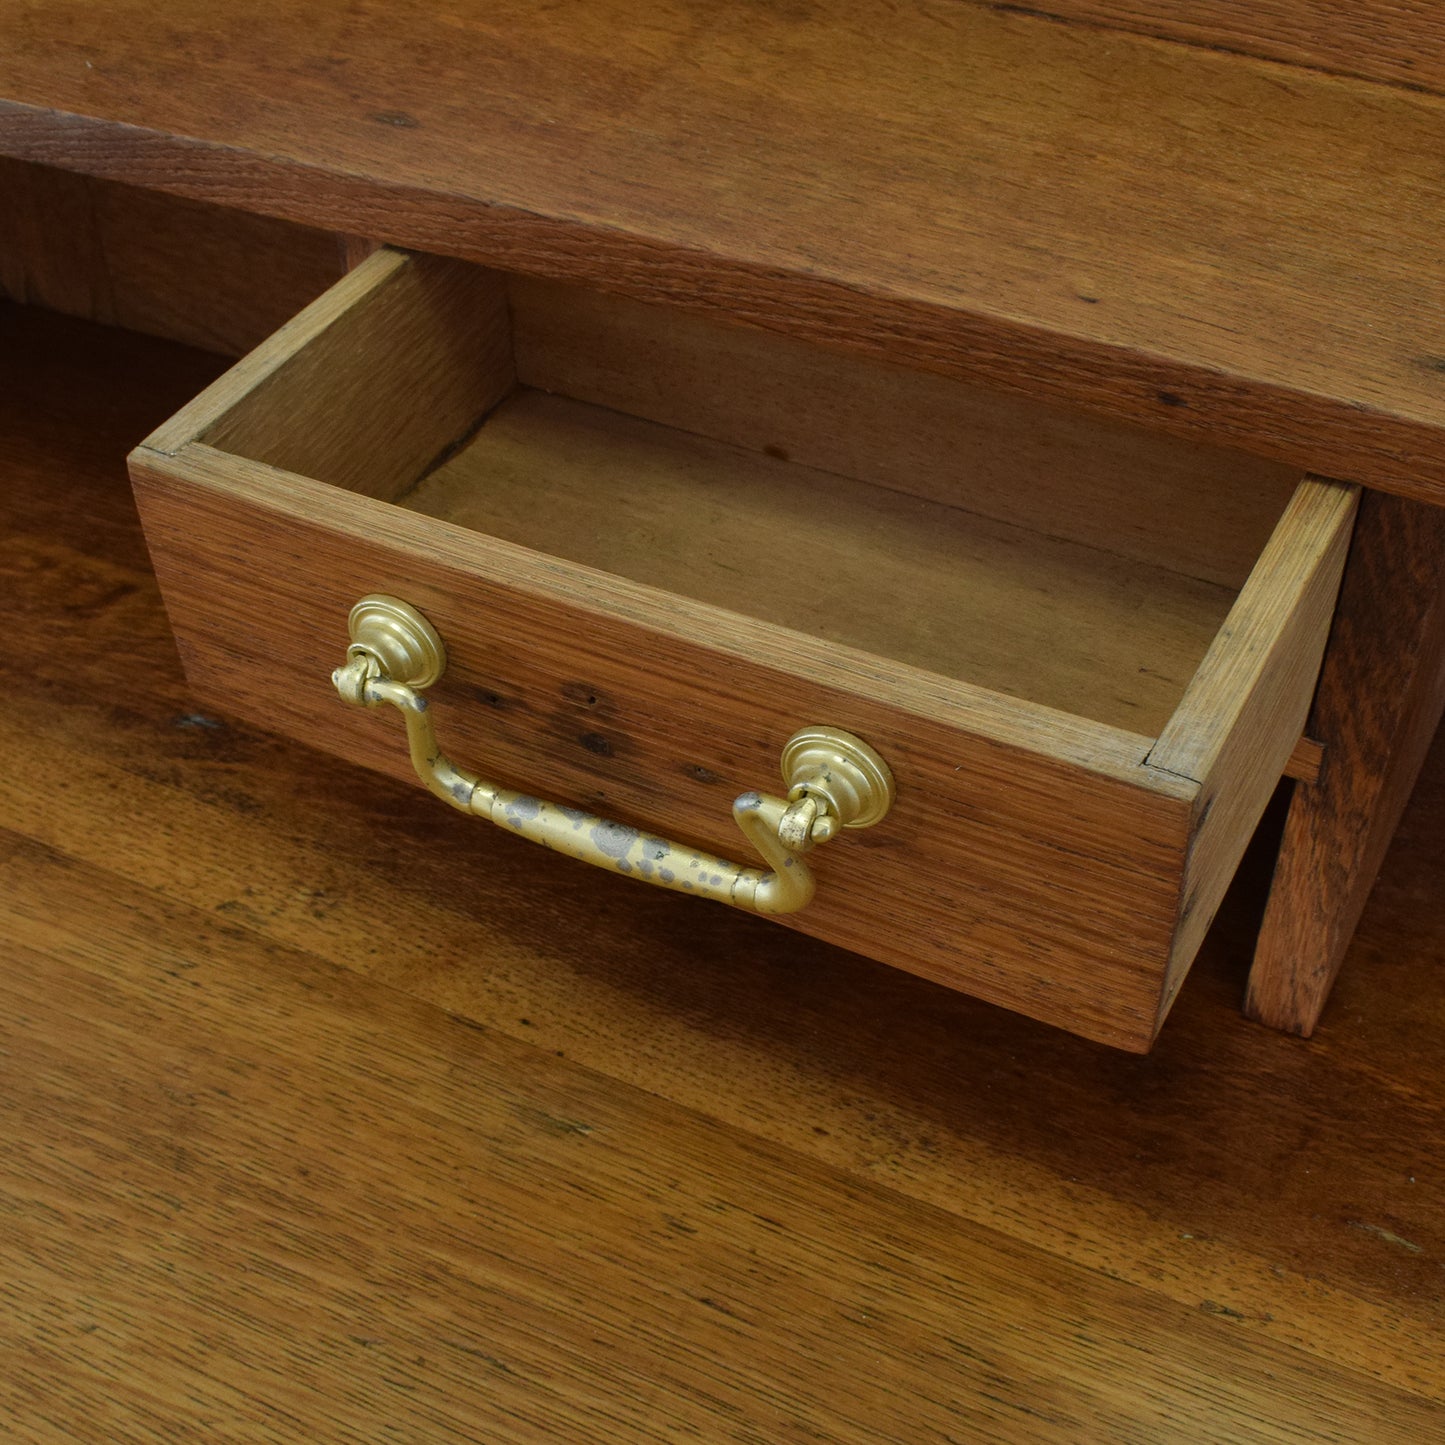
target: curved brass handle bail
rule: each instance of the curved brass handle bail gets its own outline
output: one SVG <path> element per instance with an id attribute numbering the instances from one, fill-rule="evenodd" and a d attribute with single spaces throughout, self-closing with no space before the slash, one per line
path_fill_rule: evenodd
<path id="1" fill-rule="evenodd" d="M 732 811 L 737 825 L 769 866 L 769 871 L 737 864 L 571 807 L 501 788 L 454 764 L 441 752 L 422 690 L 442 676 L 447 663 L 442 639 L 419 612 L 397 599 L 372 594 L 351 609 L 348 661 L 331 675 L 341 698 L 358 706 L 394 705 L 404 716 L 412 764 L 422 783 L 445 802 L 554 850 L 656 886 L 687 892 L 764 914 L 786 914 L 803 908 L 813 897 L 816 882 L 802 855 L 844 827 L 867 827 L 883 818 L 892 804 L 894 787 L 889 766 L 864 742 L 838 730 L 814 726 L 796 733 L 783 748 L 783 775 L 789 785 L 787 800 L 750 791 L 735 799 Z"/>

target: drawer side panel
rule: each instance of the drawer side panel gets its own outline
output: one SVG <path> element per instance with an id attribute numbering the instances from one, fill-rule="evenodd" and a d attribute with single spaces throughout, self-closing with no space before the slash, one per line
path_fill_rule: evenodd
<path id="1" fill-rule="evenodd" d="M 1199 782 L 1180 918 L 1165 994 L 1166 1009 L 1198 949 L 1305 726 L 1333 614 L 1358 503 L 1359 488 L 1350 484 L 1308 477 L 1304 479 L 1188 692 L 1150 755 L 1150 765 Z"/>

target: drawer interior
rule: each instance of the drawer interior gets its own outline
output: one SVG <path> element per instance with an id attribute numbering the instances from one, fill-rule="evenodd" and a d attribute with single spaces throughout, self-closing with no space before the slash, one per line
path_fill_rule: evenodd
<path id="1" fill-rule="evenodd" d="M 945 675 L 1137 731 L 1156 731 L 1169 716 L 1233 601 L 1229 588 L 857 479 L 829 473 L 548 392 L 522 387 L 501 402 L 466 445 L 398 498 L 401 504 L 532 548 Z"/>
<path id="2" fill-rule="evenodd" d="M 385 289 L 365 295 L 288 362 L 251 385 L 199 433 L 200 441 L 575 563 L 937 674 L 1145 736 L 1156 736 L 1174 712 L 1288 501 L 1296 477 L 1287 468 L 980 391 L 947 379 L 666 308 L 419 257 Z"/>

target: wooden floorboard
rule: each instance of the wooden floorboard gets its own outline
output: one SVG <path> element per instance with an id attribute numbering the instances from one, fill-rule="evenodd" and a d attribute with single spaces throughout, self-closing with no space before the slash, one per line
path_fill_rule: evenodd
<path id="1" fill-rule="evenodd" d="M 193 709 L 170 642 L 118 458 L 218 364 L 154 341 L 6 312 L 0 316 L 0 572 L 11 654 L 0 731 L 0 1296 L 0 1418 L 14 1440 L 734 1439 L 739 1440 L 1427 1440 L 1445 1436 L 1445 1202 L 1442 1169 L 1445 750 L 1437 743 L 1321 1028 L 1308 1044 L 1252 1026 L 1237 1011 L 1264 879 L 1257 864 L 1231 898 L 1152 1056 L 1121 1056 L 718 907 L 634 889 L 454 816 L 429 797 Z"/>

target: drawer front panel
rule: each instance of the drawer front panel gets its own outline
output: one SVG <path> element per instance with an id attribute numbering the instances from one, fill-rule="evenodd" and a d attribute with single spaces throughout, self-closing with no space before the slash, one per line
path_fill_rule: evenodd
<path id="1" fill-rule="evenodd" d="M 345 652 L 347 611 L 366 592 L 393 593 L 421 609 L 446 638 L 450 668 L 430 694 L 443 744 L 456 760 L 498 781 L 739 858 L 746 852 L 730 818 L 731 799 L 743 791 L 777 789 L 780 746 L 800 726 L 825 723 L 861 735 L 889 760 L 898 781 L 898 801 L 885 822 L 817 852 L 818 897 L 788 923 L 824 939 L 1113 1045 L 1142 1050 L 1153 1039 L 1176 920 L 1196 784 L 1143 766 L 1150 741 L 1028 707 L 580 568 L 191 442 L 171 454 L 140 448 L 131 464 L 152 553 L 191 683 L 208 705 L 398 777 L 413 778 L 397 716 L 345 707 L 329 678 Z"/>

